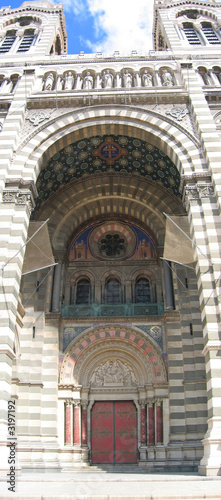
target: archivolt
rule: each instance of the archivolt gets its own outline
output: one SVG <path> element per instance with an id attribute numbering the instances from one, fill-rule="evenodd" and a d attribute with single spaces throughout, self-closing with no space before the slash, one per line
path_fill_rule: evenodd
<path id="1" fill-rule="evenodd" d="M 167 381 L 166 370 L 160 351 L 154 346 L 149 337 L 135 330 L 118 326 L 106 327 L 94 329 L 74 341 L 65 356 L 61 367 L 60 376 L 60 383 L 66 385 L 72 385 L 87 384 L 92 372 L 102 359 L 106 359 L 107 353 L 116 357 L 116 352 L 123 359 L 127 360 L 132 367 L 134 358 L 135 362 L 137 378 L 142 384 L 146 383 L 159 384 Z"/>
<path id="2" fill-rule="evenodd" d="M 29 141 L 27 145 L 24 145 L 17 157 L 17 161 L 20 161 L 20 154 L 25 165 L 23 175 L 23 179 L 30 178 L 30 164 L 35 176 L 34 180 L 35 182 L 43 165 L 58 151 L 72 143 L 90 136 L 110 134 L 126 135 L 146 141 L 150 142 L 167 154 L 174 163 L 180 174 L 190 174 L 194 169 L 192 161 L 199 157 L 197 145 L 194 137 L 189 137 L 187 133 L 180 125 L 176 124 L 171 120 L 153 111 L 147 111 L 141 108 L 115 106 L 115 108 L 107 106 L 96 106 L 69 113 L 46 124 L 43 129 L 33 136 Z M 192 160 L 190 156 L 191 151 Z"/>

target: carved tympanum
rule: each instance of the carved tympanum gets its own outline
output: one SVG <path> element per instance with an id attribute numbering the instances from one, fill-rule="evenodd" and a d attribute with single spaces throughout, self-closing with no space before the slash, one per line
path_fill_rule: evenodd
<path id="1" fill-rule="evenodd" d="M 133 372 L 126 362 L 125 363 L 117 359 L 118 360 L 110 360 L 103 363 L 98 366 L 91 376 L 90 381 L 91 386 L 101 387 L 104 386 L 137 386 L 137 381 Z"/>

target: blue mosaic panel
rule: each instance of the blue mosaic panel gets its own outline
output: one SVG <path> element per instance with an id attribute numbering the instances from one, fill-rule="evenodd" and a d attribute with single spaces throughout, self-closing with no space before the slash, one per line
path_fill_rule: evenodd
<path id="1" fill-rule="evenodd" d="M 157 325 L 134 325 L 142 331 L 144 332 L 154 339 L 161 349 L 163 352 L 163 334 L 161 326 Z"/>
<path id="2" fill-rule="evenodd" d="M 81 333 L 88 329 L 88 325 L 87 327 L 68 327 L 64 328 L 63 339 L 63 350 L 64 352 L 72 340 L 76 337 Z"/>
<path id="3" fill-rule="evenodd" d="M 57 191 L 74 180 L 81 178 L 85 173 L 90 174 L 101 174 L 109 171 L 110 167 L 112 172 L 118 173 L 133 174 L 135 173 L 152 180 L 168 189 L 173 194 L 180 197 L 179 191 L 180 179 L 180 175 L 174 164 L 166 154 L 150 143 L 129 137 L 114 135 L 102 135 L 100 136 L 92 137 L 73 143 L 59 151 L 53 156 L 43 168 L 37 180 L 38 197 L 36 204 L 35 212 L 39 210 L 40 206 L 52 195 Z"/>

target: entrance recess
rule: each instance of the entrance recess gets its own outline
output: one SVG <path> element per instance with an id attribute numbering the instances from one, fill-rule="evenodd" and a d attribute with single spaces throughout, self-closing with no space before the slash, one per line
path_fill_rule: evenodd
<path id="1" fill-rule="evenodd" d="M 95 402 L 92 409 L 92 463 L 107 463 L 111 464 L 124 463 L 137 463 L 137 425 L 136 408 L 133 402 L 129 401 L 130 402 Z"/>

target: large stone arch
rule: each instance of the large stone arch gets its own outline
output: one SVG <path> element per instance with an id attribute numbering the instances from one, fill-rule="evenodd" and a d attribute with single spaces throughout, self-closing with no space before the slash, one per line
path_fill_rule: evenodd
<path id="1" fill-rule="evenodd" d="M 147 384 L 154 385 L 166 384 L 167 379 L 166 367 L 162 357 L 161 349 L 155 345 L 148 336 L 131 328 L 114 325 L 93 329 L 84 334 L 79 338 L 75 339 L 68 348 L 63 359 L 60 371 L 60 385 L 68 386 L 72 385 L 78 387 L 79 385 L 88 386 L 90 381 L 90 376 L 99 364 L 109 359 L 119 359 L 128 364 L 135 373 L 138 385 L 143 387 Z"/>
<path id="2" fill-rule="evenodd" d="M 145 141 L 148 139 L 155 146 L 162 150 L 174 163 L 180 174 L 190 175 L 194 170 L 193 162 L 196 161 L 200 162 L 199 147 L 198 140 L 194 136 L 178 123 L 168 117 L 154 111 L 145 111 L 141 108 L 116 106 L 112 107 L 105 105 L 105 107 L 96 106 L 65 113 L 60 117 L 56 117 L 40 127 L 37 131 L 27 137 L 25 141 L 18 148 L 15 163 L 24 164 L 24 169 L 22 175 L 24 179 L 31 179 L 35 182 L 43 165 L 58 151 L 71 143 L 91 135 L 117 134 L 128 135 Z"/>
<path id="3" fill-rule="evenodd" d="M 119 175 L 114 175 L 102 174 L 83 178 L 82 180 L 72 183 L 52 197 L 48 201 L 37 217 L 41 220 L 50 219 L 49 228 L 52 227 L 52 244 L 55 249 L 65 250 L 73 234 L 77 227 L 81 226 L 91 217 L 98 217 L 102 214 L 123 214 L 126 218 L 129 214 L 150 228 L 160 244 L 164 243 L 163 242 L 165 227 L 165 220 L 163 212 L 168 212 L 168 206 L 170 213 L 180 213 L 184 212 L 181 200 L 177 198 L 164 188 L 153 182 L 144 179 L 138 176 Z"/>

